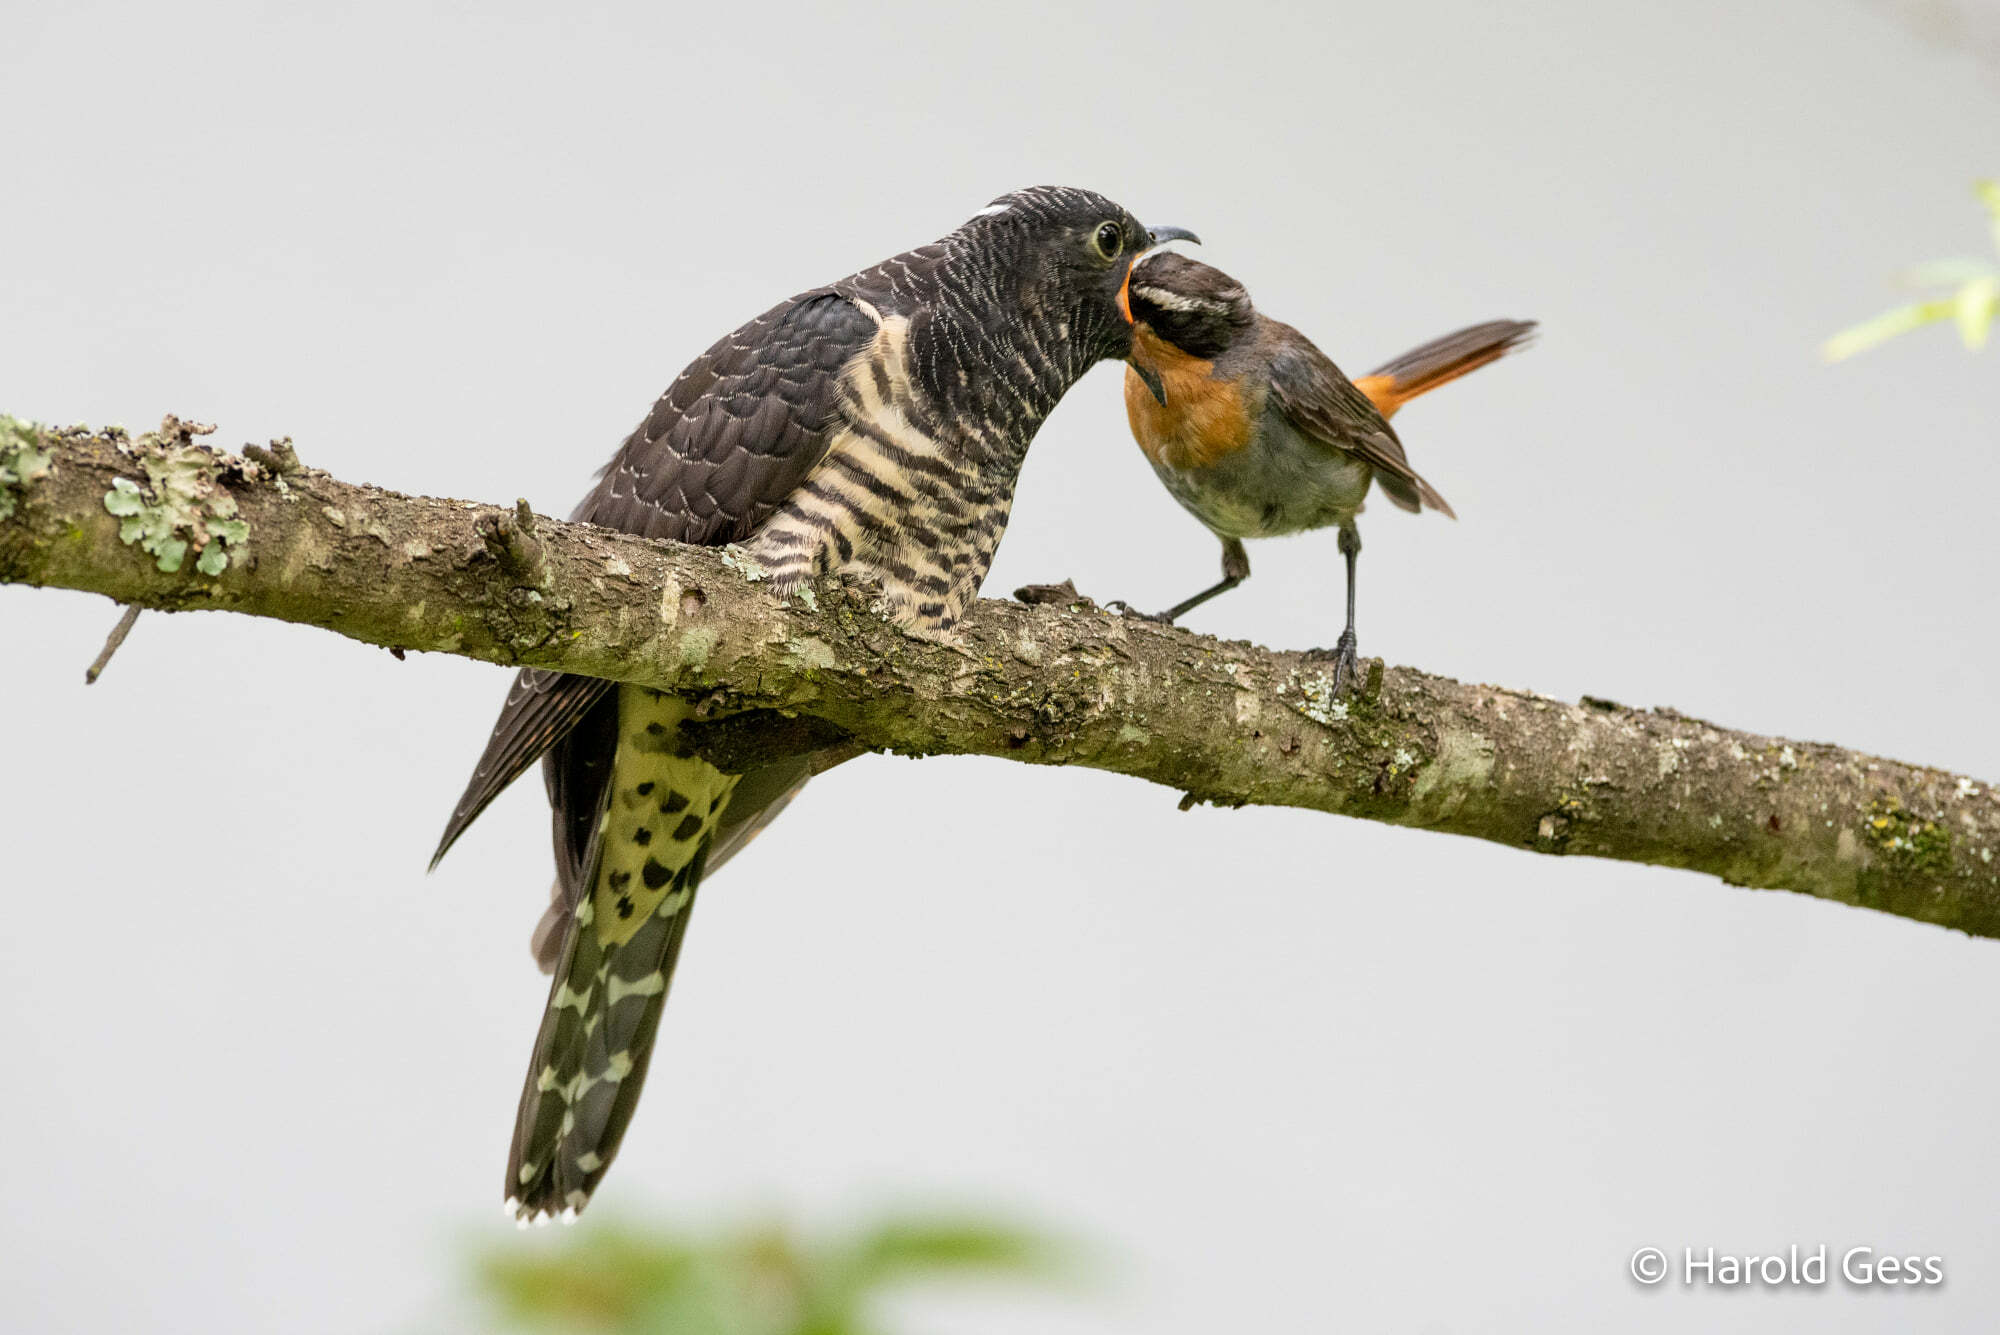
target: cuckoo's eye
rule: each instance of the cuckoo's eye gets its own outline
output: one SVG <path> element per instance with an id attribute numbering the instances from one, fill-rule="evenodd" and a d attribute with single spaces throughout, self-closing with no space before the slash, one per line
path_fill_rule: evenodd
<path id="1" fill-rule="evenodd" d="M 1117 258 L 1123 247 L 1123 230 L 1116 221 L 1106 221 L 1097 228 L 1093 237 L 1093 245 L 1102 258 L 1108 261 Z"/>

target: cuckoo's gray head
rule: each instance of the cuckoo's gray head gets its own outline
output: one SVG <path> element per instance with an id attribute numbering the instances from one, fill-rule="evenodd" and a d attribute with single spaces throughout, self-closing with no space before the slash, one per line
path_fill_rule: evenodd
<path id="1" fill-rule="evenodd" d="M 1199 239 L 1182 227 L 1146 227 L 1126 208 L 1095 192 L 1075 187 L 1039 186 L 1009 192 L 978 212 L 945 241 L 955 259 L 986 269 L 982 283 L 996 300 L 992 318 L 1019 320 L 1019 328 L 1050 353 L 1060 351 L 1081 369 L 1101 359 L 1130 356 L 1133 325 L 1126 290 L 1135 260 L 1170 239 Z"/>

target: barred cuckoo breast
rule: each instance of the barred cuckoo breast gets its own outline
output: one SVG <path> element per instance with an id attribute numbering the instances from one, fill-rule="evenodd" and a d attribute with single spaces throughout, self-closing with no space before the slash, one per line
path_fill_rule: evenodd
<path id="1" fill-rule="evenodd" d="M 882 611 L 913 634 L 946 635 L 976 595 L 1007 522 L 1018 472 L 1031 438 L 1068 389 L 1097 361 L 1131 354 L 1132 330 L 1125 288 L 1135 259 L 1179 228 L 1150 233 L 1123 208 L 1088 190 L 1039 186 L 1005 195 L 940 240 L 781 303 L 715 343 L 681 373 L 611 460 L 571 518 L 654 538 L 701 544 L 742 544 L 781 594 L 814 577 L 841 572 L 879 584 Z M 554 978 L 521 1098 L 506 1179 L 507 1211 L 523 1222 L 572 1215 L 586 1204 L 619 1146 L 639 1095 L 696 888 L 788 803 L 821 761 L 809 756 L 729 775 L 696 756 L 682 738 L 683 701 L 652 690 L 530 668 L 520 673 L 439 846 L 437 859 L 507 784 L 540 756 L 553 817 L 556 881 L 535 951 Z"/>

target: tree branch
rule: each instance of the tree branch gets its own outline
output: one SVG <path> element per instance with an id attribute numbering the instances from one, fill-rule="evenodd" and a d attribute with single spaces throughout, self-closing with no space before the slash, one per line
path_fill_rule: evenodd
<path id="1" fill-rule="evenodd" d="M 1987 936 L 2000 935 L 2000 798 L 1986 782 L 1825 746 L 1735 732 L 1665 710 L 1642 711 L 1588 698 L 1578 704 L 1366 662 L 1362 688 L 1341 699 L 1313 659 L 1114 616 L 1084 600 L 1041 608 L 984 600 L 949 644 L 910 639 L 870 611 L 868 591 L 836 583 L 787 604 L 770 597 L 732 551 L 662 544 L 502 507 L 410 496 L 340 482 L 272 449 L 248 459 L 208 449 L 174 419 L 149 436 L 42 430 L 0 418 L 0 581 L 92 590 L 136 607 L 226 610 L 321 626 L 367 643 L 572 671 L 701 697 L 701 745 L 733 759 L 822 746 L 845 733 L 863 746 L 909 754 L 967 753 L 1103 769 L 1163 784 L 1210 803 L 1289 805 L 1471 836 L 1548 854 L 1582 854 L 1698 870 L 1738 885 L 1794 890 Z"/>

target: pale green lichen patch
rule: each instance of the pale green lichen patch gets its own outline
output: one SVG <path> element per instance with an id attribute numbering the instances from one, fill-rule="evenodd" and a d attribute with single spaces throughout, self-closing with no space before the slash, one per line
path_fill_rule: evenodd
<path id="1" fill-rule="evenodd" d="M 1290 705 L 1295 711 L 1316 722 L 1330 726 L 1349 717 L 1349 704 L 1336 696 L 1333 679 L 1325 674 L 1313 674 L 1295 678 L 1300 700 Z M 1282 685 L 1278 693 L 1284 694 Z"/>
<path id="2" fill-rule="evenodd" d="M 758 582 L 768 577 L 767 573 L 760 562 L 741 547 L 735 544 L 729 544 L 722 549 L 721 560 L 724 566 L 737 571 L 748 582 Z"/>
<path id="3" fill-rule="evenodd" d="M 19 498 L 29 484 L 47 475 L 54 468 L 51 452 L 42 448 L 40 432 L 33 423 L 0 415 L 0 519 L 10 518 L 15 512 Z"/>
<path id="4" fill-rule="evenodd" d="M 837 666 L 838 658 L 831 645 L 816 637 L 807 636 L 788 640 L 786 644 L 786 656 L 794 668 L 805 674 L 833 669 Z"/>
<path id="5" fill-rule="evenodd" d="M 238 517 L 235 499 L 217 482 L 215 455 L 189 441 L 186 430 L 140 438 L 138 452 L 147 477 L 145 486 L 129 478 L 117 478 L 104 499 L 105 510 L 120 519 L 120 539 L 153 555 L 158 570 L 168 573 L 179 571 L 191 551 L 195 556 L 195 570 L 212 577 L 222 574 L 232 554 L 246 544 L 250 527 Z"/>

